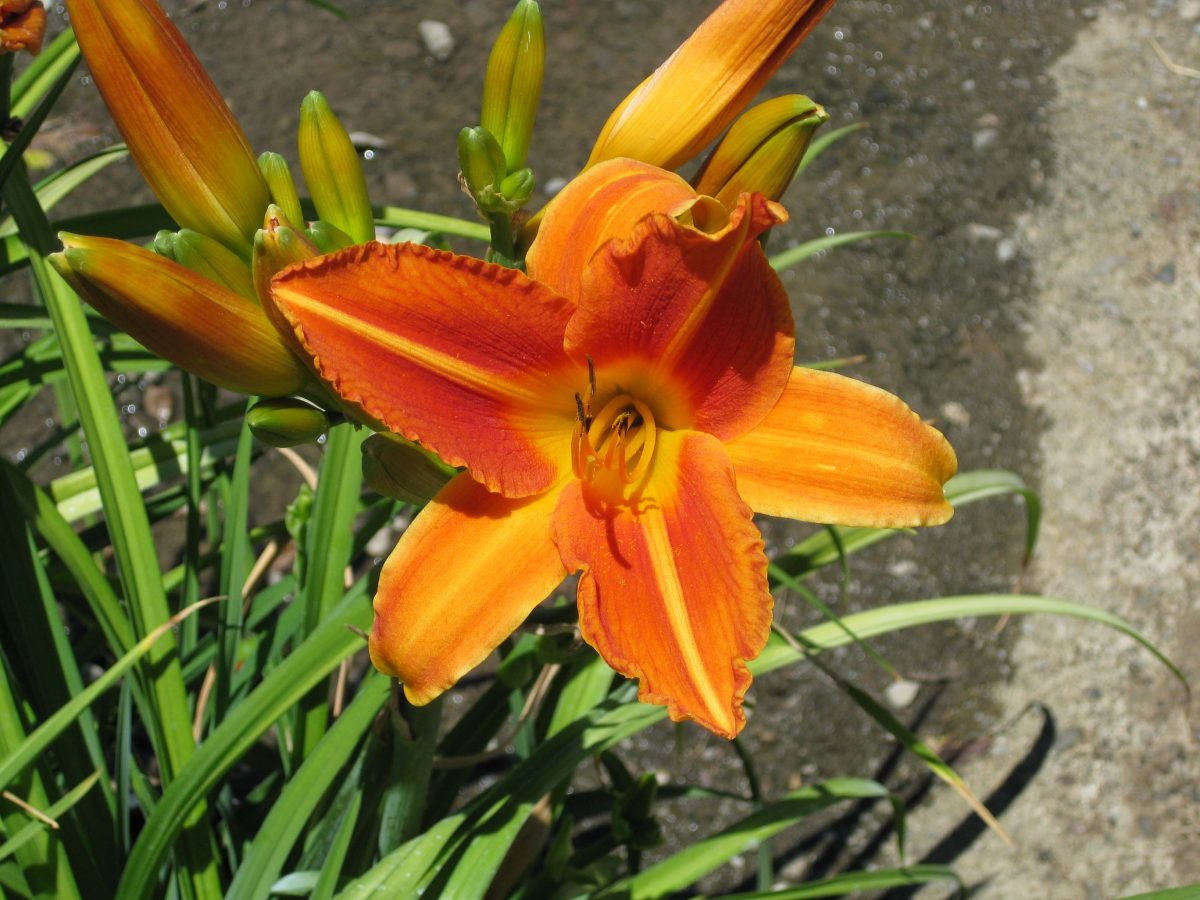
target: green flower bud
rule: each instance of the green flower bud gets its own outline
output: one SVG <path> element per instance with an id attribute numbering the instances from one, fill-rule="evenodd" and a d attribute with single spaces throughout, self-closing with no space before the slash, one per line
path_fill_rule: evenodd
<path id="1" fill-rule="evenodd" d="M 298 225 L 304 225 L 304 218 L 300 201 L 290 167 L 285 158 L 279 153 L 268 151 L 259 155 L 258 164 L 268 186 L 272 202 L 281 208 L 289 221 Z"/>
<path id="2" fill-rule="evenodd" d="M 328 419 L 323 411 L 301 400 L 289 399 L 272 399 L 262 401 L 254 405 L 246 414 L 246 424 L 260 442 L 273 447 L 291 447 L 316 441 L 329 427 Z"/>
<path id="3" fill-rule="evenodd" d="M 436 456 L 395 434 L 382 432 L 369 436 L 362 445 L 364 480 L 371 489 L 384 496 L 410 504 L 425 504 L 456 474 L 456 470 L 442 462 Z"/>
<path id="4" fill-rule="evenodd" d="M 478 203 L 482 197 L 491 197 L 508 172 L 504 153 L 496 139 L 485 127 L 465 127 L 459 132 L 457 141 L 460 169 L 467 188 Z"/>
<path id="5" fill-rule="evenodd" d="M 503 179 L 500 186 L 500 193 L 503 199 L 514 207 L 514 211 L 525 205 L 529 200 L 533 192 L 534 182 L 532 171 L 528 168 L 522 168 L 510 174 Z"/>
<path id="6" fill-rule="evenodd" d="M 157 232 L 150 248 L 157 254 L 171 260 L 176 261 L 175 253 L 176 235 L 174 232 L 165 229 Z"/>
<path id="7" fill-rule="evenodd" d="M 311 223 L 305 230 L 305 234 L 319 249 L 323 253 L 330 253 L 353 246 L 355 242 L 349 235 L 327 222 L 318 220 Z"/>
<path id="8" fill-rule="evenodd" d="M 533 0 L 519 0 L 492 48 L 485 77 L 481 118 L 483 127 L 495 135 L 507 161 L 509 172 L 521 168 L 526 160 L 542 86 L 545 57 L 544 29 L 539 4 Z"/>
<path id="9" fill-rule="evenodd" d="M 302 103 L 299 130 L 299 156 L 302 171 L 319 217 L 348 234 L 358 243 L 374 240 L 374 221 L 360 160 L 346 130 L 336 116 L 321 93 L 314 91 L 308 94 Z"/>

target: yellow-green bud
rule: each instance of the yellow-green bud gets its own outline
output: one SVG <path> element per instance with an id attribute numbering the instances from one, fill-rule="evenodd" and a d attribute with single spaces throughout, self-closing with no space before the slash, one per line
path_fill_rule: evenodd
<path id="1" fill-rule="evenodd" d="M 175 260 L 175 253 L 176 233 L 165 229 L 157 232 L 151 246 L 151 248 L 155 253 L 168 259 Z"/>
<path id="2" fill-rule="evenodd" d="M 255 235 L 252 259 L 252 275 L 257 297 L 270 309 L 269 301 L 271 280 L 275 274 L 290 265 L 321 255 L 320 250 L 306 237 L 288 222 L 279 207 L 272 205 L 268 209 L 264 225 Z"/>
<path id="3" fill-rule="evenodd" d="M 297 225 L 304 225 L 304 218 L 300 201 L 289 164 L 281 154 L 270 151 L 259 154 L 258 164 L 269 188 L 272 202 L 281 208 L 289 221 Z"/>
<path id="4" fill-rule="evenodd" d="M 319 249 L 323 253 L 330 253 L 353 246 L 355 242 L 349 235 L 327 222 L 318 220 L 313 222 L 305 229 L 305 233 L 308 237 Z"/>
<path id="5" fill-rule="evenodd" d="M 508 172 L 523 168 L 527 156 L 541 91 L 545 59 L 544 29 L 539 4 L 533 0 L 518 0 L 513 12 L 493 46 L 488 62 L 484 84 L 481 122 L 496 137 L 507 161 Z"/>
<path id="6" fill-rule="evenodd" d="M 301 400 L 291 399 L 269 399 L 256 404 L 246 413 L 246 424 L 260 442 L 273 447 L 291 447 L 316 441 L 329 427 L 328 419 L 323 411 Z"/>
<path id="7" fill-rule="evenodd" d="M 422 504 L 428 502 L 456 474 L 455 470 L 427 451 L 395 434 L 383 432 L 369 436 L 362 446 L 364 480 L 371 489 L 384 496 L 407 503 Z"/>
<path id="8" fill-rule="evenodd" d="M 806 96 L 790 95 L 770 100 L 753 107 L 740 117 L 710 155 L 692 181 L 699 193 L 717 198 L 727 207 L 733 207 L 742 192 L 758 192 L 773 200 L 779 199 L 790 184 L 817 128 L 830 118 L 824 109 Z"/>
<path id="9" fill-rule="evenodd" d="M 302 172 L 319 217 L 348 234 L 358 243 L 374 240 L 374 223 L 361 162 L 347 132 L 321 93 L 313 90 L 302 101 L 299 131 L 299 155 Z"/>

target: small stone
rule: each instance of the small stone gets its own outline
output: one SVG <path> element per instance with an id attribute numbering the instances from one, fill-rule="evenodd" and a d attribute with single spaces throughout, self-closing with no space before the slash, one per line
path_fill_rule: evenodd
<path id="1" fill-rule="evenodd" d="M 889 706 L 898 710 L 905 709 L 913 703 L 917 696 L 920 686 L 917 682 L 906 680 L 900 680 L 889 684 L 885 691 L 885 698 Z"/>
<path id="2" fill-rule="evenodd" d="M 554 177 L 547 180 L 542 188 L 547 196 L 554 196 L 566 186 L 567 182 L 567 178 L 558 177 Z"/>
<path id="3" fill-rule="evenodd" d="M 917 563 L 912 560 L 899 560 L 888 565 L 888 572 L 892 577 L 899 578 L 903 578 L 915 576 L 919 573 L 920 569 Z"/>
<path id="4" fill-rule="evenodd" d="M 347 134 L 353 146 L 360 151 L 370 149 L 383 149 L 389 146 L 389 141 L 386 139 L 366 131 L 353 131 Z"/>
<path id="5" fill-rule="evenodd" d="M 435 20 L 423 20 L 418 25 L 418 31 L 427 51 L 435 60 L 442 61 L 449 59 L 455 48 L 455 42 L 449 27 L 443 22 Z"/>
<path id="6" fill-rule="evenodd" d="M 1017 254 L 1017 247 L 1016 242 L 1011 239 L 1003 239 L 997 243 L 996 252 L 996 257 L 999 262 L 1006 263 L 1014 259 Z"/>
<path id="7" fill-rule="evenodd" d="M 1176 277 L 1176 268 L 1174 262 L 1164 265 L 1154 276 L 1155 280 L 1164 284 L 1174 284 Z"/>
<path id="8" fill-rule="evenodd" d="M 972 144 L 977 153 L 986 149 L 996 142 L 999 136 L 999 131 L 995 128 L 982 128 L 973 133 Z"/>
<path id="9" fill-rule="evenodd" d="M 990 240 L 998 240 L 1003 237 L 1003 231 L 995 227 L 980 223 L 968 223 L 966 227 L 967 234 L 969 238 L 975 241 Z"/>
<path id="10" fill-rule="evenodd" d="M 1001 124 L 1001 119 L 996 113 L 988 112 L 978 117 L 975 124 L 980 128 L 998 128 Z"/>
<path id="11" fill-rule="evenodd" d="M 971 416 L 969 411 L 960 403 L 956 401 L 950 401 L 943 404 L 940 409 L 942 417 L 954 424 L 964 426 L 968 426 L 971 422 Z"/>
<path id="12" fill-rule="evenodd" d="M 1200 20 L 1200 0 L 1182 0 L 1178 7 L 1178 14 L 1181 19 L 1188 22 Z"/>

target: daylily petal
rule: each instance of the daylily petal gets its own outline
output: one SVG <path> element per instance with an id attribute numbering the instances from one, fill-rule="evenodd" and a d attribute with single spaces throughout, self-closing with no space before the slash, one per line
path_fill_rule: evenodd
<path id="1" fill-rule="evenodd" d="M 670 428 L 696 428 L 728 441 L 753 427 L 772 409 L 788 378 L 793 361 L 794 329 L 787 295 L 755 239 L 763 230 L 785 218 L 782 208 L 757 195 L 744 195 L 724 228 L 710 235 L 659 214 L 648 216 L 634 230 L 627 243 L 613 241 L 593 257 L 584 274 L 580 302 L 566 329 L 566 350 L 578 361 L 589 355 L 604 379 L 654 406 L 654 415 Z"/>
<path id="2" fill-rule="evenodd" d="M 583 271 L 598 249 L 614 238 L 625 240 L 641 220 L 651 213 L 672 213 L 698 196 L 688 183 L 676 174 L 633 160 L 610 160 L 586 171 L 568 183 L 546 208 L 535 238 L 525 258 L 529 275 L 572 301 L 578 301 Z"/>
<path id="3" fill-rule="evenodd" d="M 772 600 L 768 590 L 762 540 L 751 519 L 751 511 L 737 495 L 732 469 L 719 443 L 709 435 L 693 432 L 662 433 L 649 483 L 638 507 L 597 505 L 581 482 L 570 481 L 555 512 L 554 533 L 566 567 L 583 570 L 577 591 L 581 633 L 617 671 L 641 681 L 639 696 L 643 701 L 666 704 L 673 720 L 693 719 L 718 734 L 733 738 L 745 724 L 742 700 L 752 678 L 744 662 L 759 654 L 769 634 Z"/>
<path id="4" fill-rule="evenodd" d="M 369 647 L 375 667 L 402 680 L 406 695 L 413 703 L 422 704 L 435 698 L 489 655 L 563 579 L 566 573 L 550 533 L 549 518 L 558 499 L 557 490 L 516 500 L 492 493 L 464 473 L 454 478 L 415 519 L 383 566 L 374 603 L 375 619 Z"/>
<path id="5" fill-rule="evenodd" d="M 956 471 L 955 453 L 942 435 L 923 421 L 897 397 L 878 388 L 834 373 L 796 367 L 777 406 L 756 428 L 725 446 L 736 472 L 739 494 L 759 513 L 816 522 L 869 527 L 901 527 L 942 524 L 954 513 L 944 497 L 942 486 Z"/>
<path id="6" fill-rule="evenodd" d="M 659 68 L 626 97 L 605 123 L 587 165 L 618 157 L 629 157 L 672 169 L 699 153 L 736 117 L 833 4 L 834 0 L 725 0 Z"/>
<path id="7" fill-rule="evenodd" d="M 179 224 L 216 238 L 248 260 L 252 239 L 269 200 L 269 193 L 247 140 L 224 101 L 175 26 L 154 2 L 139 0 L 103 3 L 98 0 L 68 0 L 67 7 L 78 42 L 98 87 L 140 170 L 168 212 Z"/>
<path id="8" fill-rule="evenodd" d="M 574 421 L 574 393 L 586 385 L 586 369 L 570 362 L 562 349 L 562 333 L 571 310 L 567 301 L 513 269 L 412 244 L 388 245 L 372 243 L 294 266 L 274 278 L 270 307 L 286 320 L 278 323 L 296 338 L 317 371 L 347 402 L 390 429 L 431 449 L 453 466 L 466 465 L 477 480 L 511 497 L 545 491 L 570 467 L 570 439 Z"/>

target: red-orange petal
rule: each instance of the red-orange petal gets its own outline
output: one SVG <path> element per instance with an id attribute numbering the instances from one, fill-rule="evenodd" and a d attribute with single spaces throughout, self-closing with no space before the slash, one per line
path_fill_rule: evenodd
<path id="1" fill-rule="evenodd" d="M 773 601 L 768 590 L 763 545 L 749 509 L 737 494 L 732 469 L 719 443 L 709 435 L 693 432 L 662 433 L 649 483 L 638 508 L 599 506 L 581 481 L 568 482 L 554 515 L 554 535 L 567 568 L 582 570 L 577 593 L 581 633 L 616 671 L 640 680 L 640 699 L 666 705 L 673 720 L 691 719 L 722 736 L 733 738 L 746 723 L 741 703 L 752 678 L 744 661 L 754 658 L 767 642 Z"/>
<path id="2" fill-rule="evenodd" d="M 652 406 L 656 417 L 672 428 L 695 428 L 728 441 L 753 427 L 772 409 L 788 378 L 793 359 L 793 325 L 787 295 L 755 239 L 762 231 L 785 218 L 782 208 L 758 195 L 744 195 L 725 226 L 710 235 L 657 213 L 642 220 L 627 242 L 612 241 L 595 255 L 585 271 L 580 302 L 566 329 L 566 350 L 579 362 L 590 356 L 604 383 L 615 384 Z"/>
<path id="3" fill-rule="evenodd" d="M 366 244 L 295 266 L 277 275 L 272 285 L 272 303 L 320 374 L 346 402 L 392 430 L 431 449 L 452 465 L 465 465 L 476 479 L 507 496 L 524 496 L 548 489 L 570 465 L 570 439 L 575 420 L 574 394 L 586 385 L 586 368 L 571 363 L 562 350 L 563 331 L 571 310 L 567 301 L 513 269 L 416 245 Z"/>
<path id="4" fill-rule="evenodd" d="M 904 527 L 942 524 L 954 513 L 945 499 L 942 486 L 957 470 L 955 454 L 943 435 L 925 423 L 899 398 L 878 388 L 838 374 L 796 367 L 777 406 L 756 428 L 725 446 L 736 472 L 739 493 L 757 512 L 814 522 L 871 527 Z"/>
<path id="5" fill-rule="evenodd" d="M 664 63 L 623 100 L 604 125 L 591 154 L 589 165 L 620 156 L 638 159 L 672 169 L 699 153 L 736 117 L 833 4 L 834 0 L 725 0 Z"/>
<path id="6" fill-rule="evenodd" d="M 416 704 L 429 702 L 482 662 L 565 577 L 566 572 L 551 536 L 551 517 L 560 493 L 556 489 L 529 498 L 513 499 L 494 494 L 463 473 L 448 483 L 411 524 L 383 566 L 374 603 L 375 619 L 369 646 L 372 662 L 382 671 L 402 680 L 407 697 Z"/>
<path id="7" fill-rule="evenodd" d="M 638 222 L 653 212 L 670 214 L 698 196 L 687 182 L 674 173 L 632 160 L 618 158 L 595 166 L 569 182 L 545 209 L 536 237 L 525 258 L 529 275 L 572 301 L 578 301 L 583 271 L 597 250 L 611 239 L 627 240 Z"/>

